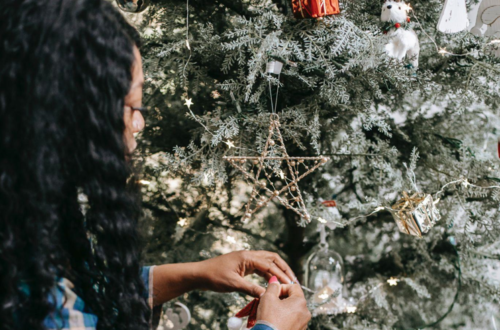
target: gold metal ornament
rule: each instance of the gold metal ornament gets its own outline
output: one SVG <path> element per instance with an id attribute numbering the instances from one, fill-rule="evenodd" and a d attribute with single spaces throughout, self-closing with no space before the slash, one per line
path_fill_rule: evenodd
<path id="1" fill-rule="evenodd" d="M 406 192 L 403 192 L 403 198 L 401 199 L 394 205 L 389 210 L 393 216 L 401 232 L 418 237 L 421 237 L 430 230 L 441 217 L 439 211 L 436 207 L 434 202 L 432 196 L 428 194 L 416 193 L 410 197 Z"/>
<path id="2" fill-rule="evenodd" d="M 324 164 L 330 159 L 326 157 L 290 157 L 286 150 L 280 129 L 280 123 L 278 114 L 272 114 L 270 118 L 269 134 L 263 151 L 261 155 L 256 157 L 248 156 L 225 156 L 224 158 L 233 166 L 239 170 L 253 183 L 253 187 L 251 197 L 246 206 L 245 214 L 243 220 L 248 220 L 255 212 L 264 207 L 272 200 L 276 198 L 288 209 L 292 210 L 304 219 L 309 223 L 311 218 L 307 210 L 299 187 L 298 182 Z M 314 164 L 304 165 L 306 161 L 310 161 Z M 285 169 L 281 168 L 284 161 L 285 163 Z M 262 178 L 267 179 L 263 182 Z"/>

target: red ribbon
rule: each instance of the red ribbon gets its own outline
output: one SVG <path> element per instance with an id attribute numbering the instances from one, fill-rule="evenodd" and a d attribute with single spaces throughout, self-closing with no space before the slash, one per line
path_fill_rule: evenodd
<path id="1" fill-rule="evenodd" d="M 240 318 L 247 317 L 248 315 L 247 328 L 251 328 L 255 326 L 257 320 L 256 315 L 257 317 L 257 311 L 259 303 L 259 299 L 256 298 L 248 304 L 241 310 L 236 314 L 236 317 Z"/>

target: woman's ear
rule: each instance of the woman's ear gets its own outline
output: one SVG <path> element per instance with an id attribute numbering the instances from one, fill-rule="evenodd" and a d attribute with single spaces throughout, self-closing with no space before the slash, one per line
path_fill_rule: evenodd
<path id="1" fill-rule="evenodd" d="M 133 133 L 137 133 L 143 130 L 145 126 L 145 122 L 144 117 L 143 117 L 141 112 L 139 111 L 134 111 L 133 114 L 132 121 Z"/>

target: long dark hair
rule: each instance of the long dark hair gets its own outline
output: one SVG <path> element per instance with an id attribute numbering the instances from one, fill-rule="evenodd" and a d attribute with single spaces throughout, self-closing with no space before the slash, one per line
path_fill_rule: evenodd
<path id="1" fill-rule="evenodd" d="M 74 282 L 77 293 L 98 318 L 98 329 L 146 330 L 148 309 L 144 297 L 145 289 L 140 277 L 136 222 L 139 211 L 136 194 L 127 187 L 132 172 L 125 159 L 123 108 L 124 99 L 130 88 L 134 40 L 132 29 L 110 4 L 102 0 L 1 0 L 0 9 L 0 329 L 43 329 L 42 322 L 49 313 L 57 313 L 49 296 L 58 279 L 64 277 Z M 88 197 L 88 211 L 84 215 L 78 202 L 79 191 Z"/>

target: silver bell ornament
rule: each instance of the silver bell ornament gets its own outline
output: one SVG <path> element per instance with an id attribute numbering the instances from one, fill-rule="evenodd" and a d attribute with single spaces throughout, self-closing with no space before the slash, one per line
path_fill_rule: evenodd
<path id="1" fill-rule="evenodd" d="M 345 303 L 342 297 L 344 278 L 344 266 L 342 258 L 337 252 L 329 248 L 326 239 L 325 227 L 321 224 L 320 231 L 320 244 L 318 249 L 309 256 L 305 265 L 305 283 L 312 294 L 309 298 L 309 303 L 316 307 L 312 314 L 327 314 L 331 315 L 343 312 Z"/>
<path id="2" fill-rule="evenodd" d="M 149 6 L 150 2 L 150 0 L 116 0 L 117 6 L 123 11 L 131 13 L 138 13 L 143 11 Z"/>

